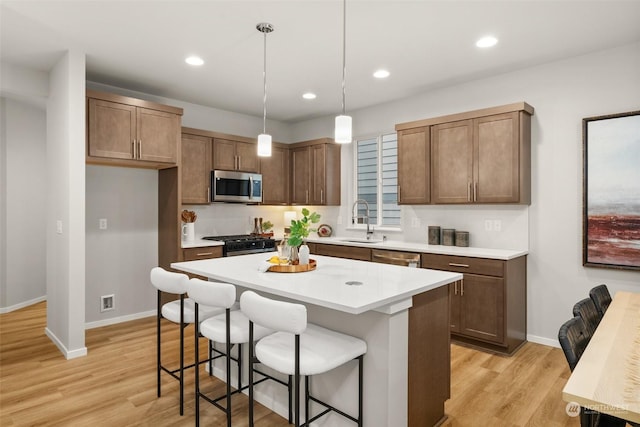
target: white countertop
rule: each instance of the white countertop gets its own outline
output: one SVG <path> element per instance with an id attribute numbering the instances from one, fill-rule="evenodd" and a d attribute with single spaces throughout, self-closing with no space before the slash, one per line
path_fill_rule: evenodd
<path id="1" fill-rule="evenodd" d="M 402 309 L 409 308 L 405 301 L 416 295 L 461 279 L 463 274 L 417 268 L 413 268 L 315 255 L 311 256 L 317 261 L 317 270 L 300 273 L 291 273 L 259 272 L 259 266 L 277 252 L 174 263 L 170 264 L 172 268 L 245 287 L 252 290 L 261 291 L 299 301 L 354 314 L 359 314 L 372 310 L 392 313 L 397 311 L 391 306 L 404 303 Z M 363 285 L 346 285 L 347 281 L 360 281 Z"/>
<path id="2" fill-rule="evenodd" d="M 395 250 L 424 253 L 449 255 L 506 260 L 514 259 L 528 254 L 528 250 L 519 250 L 497 249 L 473 247 L 464 247 L 437 245 L 431 245 L 424 243 L 416 243 L 390 240 L 380 241 L 373 243 L 364 242 L 365 238 L 353 237 L 318 237 L 306 239 L 309 242 L 349 246 L 365 247 L 374 249 Z M 344 241 L 349 239 L 358 240 L 363 240 L 358 242 Z"/>
<path id="3" fill-rule="evenodd" d="M 195 240 L 190 242 L 186 241 L 183 240 L 181 243 L 181 247 L 184 248 L 208 247 L 217 246 L 224 246 L 224 242 L 221 241 L 205 240 L 201 238 L 196 238 Z"/>

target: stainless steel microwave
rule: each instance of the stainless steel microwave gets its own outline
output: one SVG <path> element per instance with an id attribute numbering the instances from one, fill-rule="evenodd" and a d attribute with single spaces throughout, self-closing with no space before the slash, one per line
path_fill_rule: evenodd
<path id="1" fill-rule="evenodd" d="M 231 171 L 215 170 L 211 172 L 211 200 L 214 202 L 228 202 L 251 203 L 257 203 L 262 202 L 262 174 Z"/>

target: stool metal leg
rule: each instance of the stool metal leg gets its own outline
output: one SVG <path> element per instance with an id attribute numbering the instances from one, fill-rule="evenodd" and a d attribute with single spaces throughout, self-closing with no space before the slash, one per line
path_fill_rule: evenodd
<path id="1" fill-rule="evenodd" d="M 293 418 L 292 407 L 293 409 L 292 402 L 292 389 L 293 379 L 292 375 L 288 375 L 288 385 L 287 383 L 288 390 L 288 403 L 289 413 L 288 420 L 289 424 L 293 424 Z"/>
<path id="2" fill-rule="evenodd" d="M 180 390 L 180 415 L 183 415 L 184 411 L 183 407 L 184 401 L 184 329 L 186 325 L 184 323 L 184 294 L 181 294 L 180 297 L 180 372 L 179 376 Z"/>
<path id="3" fill-rule="evenodd" d="M 253 373 L 254 353 L 254 331 L 253 322 L 249 321 L 249 381 L 249 427 L 254 427 L 254 421 L 253 416 L 254 406 Z"/>
<path id="4" fill-rule="evenodd" d="M 295 394 L 295 426 L 300 427 L 300 335 L 296 334 L 295 337 Z"/>
<path id="5" fill-rule="evenodd" d="M 226 317 L 226 380 L 226 394 L 227 392 L 226 402 L 227 427 L 231 427 L 231 386 L 230 382 L 231 372 L 231 361 L 230 324 L 230 310 L 231 309 L 227 308 L 225 317 Z"/>
<path id="6" fill-rule="evenodd" d="M 195 314 L 194 320 L 195 330 L 194 334 L 195 338 L 194 344 L 195 360 L 195 422 L 196 427 L 199 427 L 199 423 L 200 419 L 199 414 L 200 409 L 199 405 L 200 401 L 199 378 L 199 332 L 198 305 L 199 304 L 195 303 Z"/>
<path id="7" fill-rule="evenodd" d="M 157 397 L 161 397 L 161 334 L 161 292 L 159 289 L 157 292 L 157 323 L 156 327 L 157 331 Z"/>
<path id="8" fill-rule="evenodd" d="M 358 405 L 359 403 L 358 425 L 359 427 L 363 427 L 363 355 L 358 357 L 359 373 L 359 398 Z"/>
<path id="9" fill-rule="evenodd" d="M 309 423 L 309 410 L 310 412 L 309 403 L 309 395 L 310 397 L 309 388 L 309 375 L 308 375 L 306 376 L 305 377 L 305 423 L 304 425 L 308 427 Z"/>

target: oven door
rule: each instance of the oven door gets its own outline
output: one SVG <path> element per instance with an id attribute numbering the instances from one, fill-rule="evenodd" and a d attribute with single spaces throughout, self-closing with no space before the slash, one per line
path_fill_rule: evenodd
<path id="1" fill-rule="evenodd" d="M 230 171 L 223 171 L 217 170 L 211 172 L 211 200 L 215 202 L 226 202 L 257 203 L 262 202 L 262 175 L 258 174 Z"/>

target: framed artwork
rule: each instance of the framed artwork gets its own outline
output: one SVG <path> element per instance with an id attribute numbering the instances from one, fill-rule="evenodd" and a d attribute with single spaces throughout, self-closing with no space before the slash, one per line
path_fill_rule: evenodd
<path id="1" fill-rule="evenodd" d="M 583 266 L 594 267 L 640 270 L 640 111 L 629 112 L 583 119 L 583 153 L 584 157 L 583 172 Z"/>

